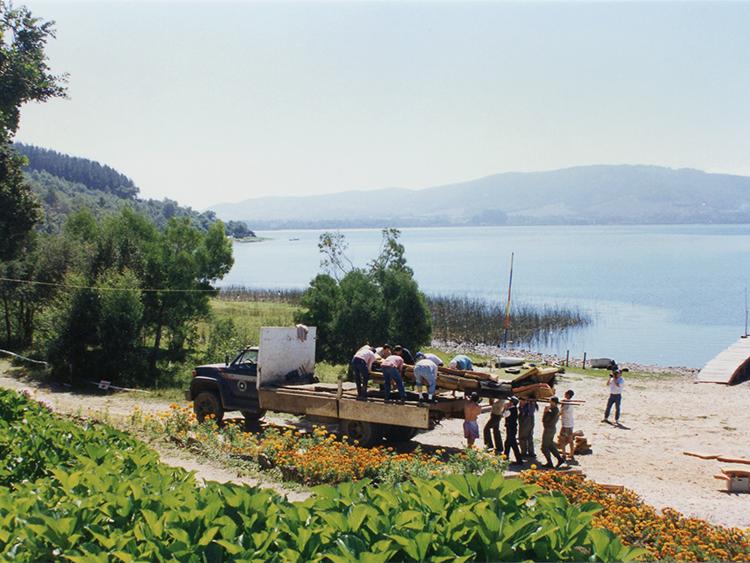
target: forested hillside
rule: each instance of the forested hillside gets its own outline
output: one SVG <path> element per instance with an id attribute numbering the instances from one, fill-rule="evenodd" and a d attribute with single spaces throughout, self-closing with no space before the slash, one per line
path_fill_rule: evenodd
<path id="1" fill-rule="evenodd" d="M 162 230 L 171 218 L 188 217 L 194 226 L 205 232 L 217 219 L 213 211 L 199 212 L 189 207 L 184 207 L 172 200 L 138 199 L 139 189 L 130 178 L 107 165 L 83 158 L 70 156 L 55 151 L 15 142 L 13 147 L 29 161 L 23 172 L 43 205 L 44 217 L 38 228 L 44 232 L 51 233 L 59 232 L 67 217 L 77 211 L 87 207 L 98 220 L 116 212 L 128 205 L 136 211 L 149 217 Z M 239 238 L 253 235 L 244 222 L 230 221 L 225 226 L 227 234 Z"/>

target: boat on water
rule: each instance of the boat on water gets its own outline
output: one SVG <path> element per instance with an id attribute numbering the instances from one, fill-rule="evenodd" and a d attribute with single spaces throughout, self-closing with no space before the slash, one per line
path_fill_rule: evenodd
<path id="1" fill-rule="evenodd" d="M 290 241 L 298 241 L 301 239 L 297 237 L 293 237 L 288 239 Z"/>

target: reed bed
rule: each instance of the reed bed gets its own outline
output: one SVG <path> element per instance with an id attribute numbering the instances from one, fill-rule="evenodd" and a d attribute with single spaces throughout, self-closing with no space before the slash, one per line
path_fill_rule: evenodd
<path id="1" fill-rule="evenodd" d="M 504 305 L 482 299 L 460 296 L 429 296 L 428 301 L 432 315 L 433 338 L 441 340 L 474 344 L 497 344 L 503 341 L 504 335 L 503 323 L 505 315 Z M 592 322 L 589 316 L 577 308 L 557 306 L 524 304 L 516 304 L 511 308 L 510 325 L 507 338 L 517 344 L 546 343 L 570 329 L 588 325 Z"/>
<path id="2" fill-rule="evenodd" d="M 258 288 L 250 288 L 242 286 L 227 286 L 221 288 L 218 298 L 225 301 L 251 302 L 264 302 L 285 303 L 294 305 L 299 304 L 301 297 L 304 292 L 304 289 L 280 289 Z"/>

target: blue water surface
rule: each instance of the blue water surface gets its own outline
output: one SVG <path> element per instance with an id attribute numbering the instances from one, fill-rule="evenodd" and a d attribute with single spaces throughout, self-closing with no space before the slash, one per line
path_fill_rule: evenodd
<path id="1" fill-rule="evenodd" d="M 575 306 L 592 316 L 592 326 L 574 331 L 540 348 L 545 351 L 562 354 L 614 357 L 619 361 L 699 367 L 745 332 L 745 289 L 750 277 L 750 225 L 682 226 L 575 226 L 435 228 L 401 229 L 407 258 L 423 291 L 430 294 L 466 295 L 504 302 L 507 291 L 511 251 L 515 253 L 513 303 Z M 241 285 L 257 288 L 304 288 L 321 267 L 317 244 L 320 230 L 258 232 L 272 239 L 259 243 L 235 243 L 235 265 L 221 285 Z M 349 246 L 347 253 L 355 265 L 363 266 L 378 254 L 382 237 L 379 229 L 343 230 Z"/>

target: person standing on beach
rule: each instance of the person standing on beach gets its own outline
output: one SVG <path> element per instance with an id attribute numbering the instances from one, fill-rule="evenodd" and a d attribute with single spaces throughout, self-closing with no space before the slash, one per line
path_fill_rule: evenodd
<path id="1" fill-rule="evenodd" d="M 556 467 L 559 468 L 563 465 L 564 461 L 557 448 L 554 441 L 557 423 L 559 419 L 559 399 L 554 396 L 549 399 L 549 405 L 544 409 L 542 421 L 543 423 L 542 452 L 546 460 L 545 468 L 553 468 L 550 453 L 557 459 L 557 463 Z"/>
<path id="2" fill-rule="evenodd" d="M 365 345 L 356 352 L 351 362 L 351 367 L 354 374 L 357 391 L 357 400 L 367 401 L 367 391 L 369 380 L 369 373 L 376 357 L 374 352 L 369 345 Z"/>
<path id="3" fill-rule="evenodd" d="M 611 408 L 614 404 L 615 410 L 615 423 L 619 422 L 621 410 L 621 404 L 622 392 L 624 385 L 624 379 L 622 376 L 622 370 L 619 369 L 617 365 L 613 365 L 612 372 L 609 377 L 608 384 L 610 393 L 602 422 L 609 423 L 609 419 Z"/>
<path id="4" fill-rule="evenodd" d="M 524 458 L 536 458 L 536 454 L 534 450 L 534 444 L 533 435 L 535 423 L 535 415 L 538 408 L 536 401 L 533 399 L 521 399 L 519 407 L 519 442 L 521 453 Z"/>
<path id="5" fill-rule="evenodd" d="M 491 403 L 491 410 L 490 417 L 483 429 L 483 441 L 487 450 L 494 450 L 497 455 L 503 454 L 503 443 L 500 431 L 500 423 L 502 420 L 506 404 L 505 399 L 490 399 Z"/>
<path id="6" fill-rule="evenodd" d="M 504 412 L 506 432 L 506 438 L 504 450 L 504 454 L 507 459 L 512 448 L 514 454 L 515 460 L 514 464 L 522 464 L 523 462 L 517 439 L 518 423 L 518 407 L 519 401 L 517 397 L 511 396 L 509 399 Z"/>
<path id="7" fill-rule="evenodd" d="M 476 440 L 479 436 L 479 429 L 477 420 L 482 410 L 479 404 L 479 395 L 475 392 L 470 393 L 472 394 L 465 397 L 464 416 L 463 431 L 464 429 L 464 436 L 467 440 L 467 447 L 472 448 Z"/>

